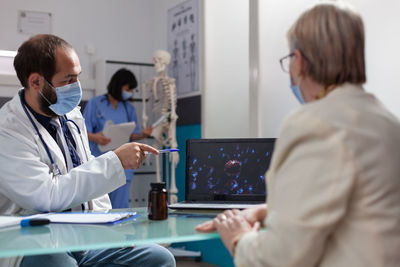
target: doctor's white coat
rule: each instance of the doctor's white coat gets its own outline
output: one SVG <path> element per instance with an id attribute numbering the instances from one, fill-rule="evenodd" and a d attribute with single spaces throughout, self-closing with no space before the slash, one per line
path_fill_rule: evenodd
<path id="1" fill-rule="evenodd" d="M 67 209 L 80 210 L 83 202 L 90 209 L 96 210 L 101 209 L 111 209 L 111 204 L 107 193 L 116 189 L 126 182 L 124 170 L 118 158 L 114 152 L 109 152 L 95 159 L 90 153 L 84 120 L 78 108 L 66 114 L 67 118 L 75 122 L 81 131 L 81 136 L 75 125 L 69 121 L 68 125 L 77 146 L 76 150 L 83 164 L 67 172 L 67 168 L 62 151 L 46 129 L 30 114 L 48 147 L 55 162 L 61 171 L 61 175 L 54 176 L 51 170 L 50 159 L 37 133 L 22 107 L 18 93 L 13 99 L 4 105 L 0 111 L 0 214 L 22 214 L 39 212 L 62 211 Z M 4 262 L 0 258 L 0 266 Z M 19 261 L 13 261 L 15 265 Z"/>

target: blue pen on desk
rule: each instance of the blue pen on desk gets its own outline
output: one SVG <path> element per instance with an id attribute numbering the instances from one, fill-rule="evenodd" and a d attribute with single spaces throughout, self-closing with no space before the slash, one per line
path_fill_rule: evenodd
<path id="1" fill-rule="evenodd" d="M 161 149 L 163 150 L 158 150 L 160 154 L 162 153 L 166 153 L 177 152 L 180 150 L 178 149 Z M 145 154 L 150 154 L 150 152 L 146 151 L 145 150 Z"/>
<path id="2" fill-rule="evenodd" d="M 46 225 L 50 223 L 50 221 L 49 219 L 39 218 L 35 219 L 33 218 L 31 219 L 25 219 L 21 220 L 20 224 L 22 227 L 31 226 L 35 226 Z"/>

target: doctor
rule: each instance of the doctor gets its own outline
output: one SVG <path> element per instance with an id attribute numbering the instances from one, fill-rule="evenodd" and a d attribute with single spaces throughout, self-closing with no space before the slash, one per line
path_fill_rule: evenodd
<path id="1" fill-rule="evenodd" d="M 112 76 L 107 88 L 107 94 L 94 97 L 88 102 L 83 113 L 88 134 L 89 143 L 92 154 L 97 157 L 103 154 L 100 150 L 98 145 L 107 145 L 111 140 L 107 137 L 103 135 L 103 131 L 106 121 L 110 120 L 115 124 L 119 124 L 129 122 L 135 122 L 136 126 L 128 141 L 128 138 L 125 142 L 136 141 L 149 137 L 152 131 L 151 127 L 145 129 L 141 133 L 139 127 L 135 108 L 128 100 L 132 98 L 133 93 L 133 89 L 137 87 L 137 82 L 136 78 L 132 72 L 126 69 L 120 69 Z M 130 185 L 134 175 L 133 170 L 125 170 L 126 180 L 126 184 L 112 192 L 108 193 L 114 209 L 123 208 L 129 208 L 129 201 Z"/>
<path id="2" fill-rule="evenodd" d="M 84 120 L 77 106 L 81 100 L 82 92 L 78 77 L 81 72 L 81 68 L 78 56 L 70 44 L 53 35 L 36 35 L 21 45 L 15 58 L 14 65 L 18 77 L 23 87 L 0 111 L 0 161 L 1 165 L 0 180 L 0 214 L 16 214 L 71 210 L 89 210 L 110 209 L 111 205 L 107 193 L 123 185 L 126 181 L 124 170 L 138 168 L 145 156 L 145 151 L 158 154 L 157 150 L 144 144 L 132 143 L 126 144 L 97 158 L 93 157 L 90 152 Z M 167 250 L 157 245 L 129 248 L 86 251 L 82 253 L 67 253 L 0 259 L 0 266 L 76 266 L 90 262 L 102 263 L 104 261 L 115 264 L 149 266 L 175 266 L 174 258 Z"/>

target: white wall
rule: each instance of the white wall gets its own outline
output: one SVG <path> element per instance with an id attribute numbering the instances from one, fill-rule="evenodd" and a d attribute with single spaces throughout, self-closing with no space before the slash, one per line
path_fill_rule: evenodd
<path id="1" fill-rule="evenodd" d="M 2 0 L 2 7 L 0 11 L 0 49 L 11 50 L 17 50 L 21 43 L 31 36 L 17 32 L 18 10 L 52 12 L 52 33 L 65 39 L 75 48 L 79 56 L 83 70 L 80 78 L 84 89 L 94 89 L 94 63 L 99 59 L 129 61 L 151 63 L 151 57 L 155 47 L 159 48 L 160 44 L 155 42 L 155 36 L 162 35 L 154 31 L 154 1 L 132 0 L 59 0 L 55 1 L 49 0 Z M 87 45 L 93 45 L 96 50 L 94 55 L 89 55 L 86 51 Z M 0 86 L 0 90 L 8 87 Z"/>
<path id="2" fill-rule="evenodd" d="M 396 116 L 400 118 L 400 107 L 399 103 L 400 95 L 400 81 L 399 77 L 400 69 L 400 55 L 399 51 L 400 43 L 400 36 L 398 33 L 400 22 L 399 9 L 400 11 L 400 2 L 393 0 L 387 0 L 383 2 L 355 0 L 349 1 L 357 8 L 363 17 L 366 31 L 366 58 L 367 78 L 366 89 L 376 95 Z"/>
<path id="3" fill-rule="evenodd" d="M 204 59 L 204 67 L 202 105 L 202 137 L 208 138 L 213 137 L 248 137 L 249 133 L 249 122 L 248 118 L 249 110 L 249 53 L 249 44 L 248 40 L 249 36 L 249 5 L 248 1 L 236 0 L 204 0 L 204 22 L 203 41 L 204 49 L 203 53 Z"/>
<path id="4" fill-rule="evenodd" d="M 289 87 L 289 76 L 280 69 L 279 58 L 288 54 L 286 39 L 286 31 L 300 14 L 304 10 L 316 2 L 308 0 L 289 1 L 291 0 L 269 1 L 259 1 L 260 11 L 260 80 L 259 97 L 261 129 L 261 137 L 276 137 L 279 126 L 288 114 L 299 106 Z M 398 104 L 400 96 L 400 81 L 397 77 L 400 70 L 400 56 L 399 49 L 400 37 L 397 31 L 400 20 L 398 13 L 400 9 L 400 1 L 390 0 L 384 2 L 359 0 L 348 1 L 360 12 L 364 20 L 366 35 L 366 51 L 367 79 L 366 90 L 377 95 L 393 113 L 400 117 L 400 105 Z"/>
<path id="5" fill-rule="evenodd" d="M 53 33 L 64 38 L 74 46 L 80 58 L 83 69 L 81 80 L 85 90 L 84 100 L 90 97 L 90 90 L 94 88 L 94 63 L 99 59 L 106 59 L 142 62 L 150 62 L 154 49 L 167 49 L 167 10 L 185 0 L 56 0 L 2 0 L 2 7 L 0 11 L 0 49 L 15 50 L 30 36 L 17 32 L 17 16 L 19 10 L 52 12 L 53 16 Z M 203 17 L 203 40 L 201 38 L 203 59 L 200 68 L 202 80 L 200 84 L 203 95 L 202 103 L 203 137 L 249 137 L 249 100 L 249 10 L 248 1 L 234 0 L 200 0 Z M 299 106 L 289 89 L 289 76 L 281 71 L 278 60 L 288 53 L 285 34 L 289 27 L 304 9 L 313 4 L 315 0 L 301 0 L 297 1 L 285 0 L 258 0 L 260 9 L 259 40 L 260 53 L 259 90 L 258 102 L 260 129 L 257 133 L 263 137 L 275 137 L 279 126 L 287 115 Z M 375 1 L 349 0 L 359 10 L 365 22 L 366 34 L 367 90 L 376 94 L 396 115 L 400 117 L 400 107 L 397 103 L 400 96 L 400 79 L 396 79 L 399 70 L 400 54 L 398 50 L 400 39 L 396 28 L 400 23 L 400 18 L 397 13 L 400 8 L 400 1 L 388 0 L 383 4 Z M 12 96 L 20 85 L 14 77 L 0 77 L 0 96 Z M 92 57 L 86 51 L 86 45 L 93 45 L 97 50 Z"/>
<path id="6" fill-rule="evenodd" d="M 167 14 L 169 9 L 185 1 L 186 0 L 153 0 L 152 8 L 153 12 L 153 17 L 151 18 L 154 24 L 153 28 L 155 33 L 153 37 L 153 46 L 154 50 L 158 49 L 162 49 L 167 50 L 167 26 L 168 28 L 167 21 Z"/>
<path id="7" fill-rule="evenodd" d="M 83 99 L 90 99 L 95 93 L 95 63 L 99 60 L 113 60 L 151 63 L 153 50 L 167 48 L 167 10 L 185 0 L 87 0 L 83 1 L 77 0 L 37 0 L 33 1 L 25 0 L 2 0 L 2 6 L 7 8 L 0 9 L 0 49 L 9 50 L 16 50 L 30 35 L 18 33 L 17 28 L 18 14 L 19 10 L 48 12 L 52 13 L 52 33 L 65 39 L 75 48 L 79 56 L 83 70 L 80 78 L 84 91 Z M 0 76 L 0 96 L 13 96 L 20 86 L 17 79 L 10 77 Z M 89 55 L 86 50 L 88 45 L 95 47 L 95 55 Z"/>
<path id="8" fill-rule="evenodd" d="M 292 95 L 289 85 L 289 75 L 280 69 L 279 59 L 289 53 L 286 41 L 286 32 L 301 12 L 301 11 L 315 1 L 311 0 L 301 0 L 297 1 L 283 0 L 278 1 L 259 1 L 259 28 L 260 66 L 259 75 L 260 79 L 259 84 L 259 103 L 261 130 L 261 137 L 276 137 L 277 131 L 279 126 L 283 120 L 288 114 L 299 106 L 298 102 Z"/>

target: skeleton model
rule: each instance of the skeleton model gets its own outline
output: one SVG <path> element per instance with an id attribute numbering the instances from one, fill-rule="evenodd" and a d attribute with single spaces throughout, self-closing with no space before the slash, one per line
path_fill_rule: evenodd
<path id="1" fill-rule="evenodd" d="M 162 123 L 153 128 L 152 135 L 156 141 L 155 147 L 159 149 L 164 147 L 173 148 L 177 148 L 176 131 L 176 122 L 178 118 L 176 111 L 176 106 L 177 102 L 175 80 L 166 75 L 166 67 L 170 62 L 171 56 L 167 51 L 161 50 L 156 50 L 153 55 L 153 62 L 155 65 L 155 69 L 158 75 L 152 79 L 143 83 L 142 88 L 143 111 L 142 116 L 144 129 L 147 127 L 148 117 L 146 111 L 146 100 L 150 106 L 153 117 L 157 119 L 166 116 Z M 169 161 L 171 168 L 171 176 L 169 189 L 170 203 L 176 203 L 178 191 L 176 187 L 175 173 L 175 169 L 179 161 L 179 154 L 175 152 L 176 153 L 169 153 L 168 161 Z M 160 173 L 160 167 L 159 156 L 156 156 L 157 181 L 161 182 Z M 168 170 L 166 180 L 168 184 Z"/>

